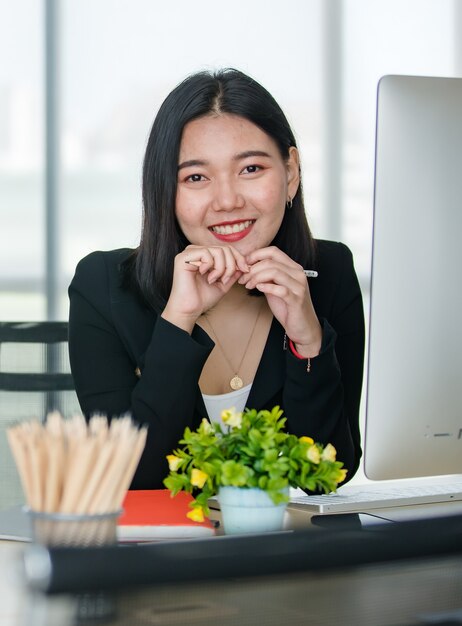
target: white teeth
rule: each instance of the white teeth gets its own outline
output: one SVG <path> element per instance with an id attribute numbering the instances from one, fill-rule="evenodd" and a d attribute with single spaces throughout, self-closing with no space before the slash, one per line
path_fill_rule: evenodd
<path id="1" fill-rule="evenodd" d="M 216 233 L 222 235 L 227 235 L 237 233 L 242 231 L 249 227 L 255 220 L 248 220 L 243 222 L 231 225 L 219 226 L 215 226 L 211 227 L 211 230 Z"/>

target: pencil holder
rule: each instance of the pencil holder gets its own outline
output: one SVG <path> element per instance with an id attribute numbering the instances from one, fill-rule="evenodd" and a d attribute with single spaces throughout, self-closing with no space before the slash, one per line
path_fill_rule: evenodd
<path id="1" fill-rule="evenodd" d="M 50 547 L 67 546 L 83 547 L 108 545 L 117 543 L 117 521 L 123 510 L 99 514 L 77 514 L 51 513 L 36 511 L 26 507 L 26 511 L 30 518 L 31 522 L 33 540 L 37 543 Z"/>

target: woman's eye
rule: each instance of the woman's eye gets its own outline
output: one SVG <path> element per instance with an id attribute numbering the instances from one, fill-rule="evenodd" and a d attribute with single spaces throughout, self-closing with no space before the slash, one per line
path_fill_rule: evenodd
<path id="1" fill-rule="evenodd" d="M 191 182 L 199 182 L 203 180 L 203 176 L 199 174 L 192 174 L 186 178 L 186 181 Z"/>
<path id="2" fill-rule="evenodd" d="M 261 167 L 257 165 L 249 165 L 245 167 L 243 171 L 246 173 L 252 174 L 257 172 L 261 170 Z"/>

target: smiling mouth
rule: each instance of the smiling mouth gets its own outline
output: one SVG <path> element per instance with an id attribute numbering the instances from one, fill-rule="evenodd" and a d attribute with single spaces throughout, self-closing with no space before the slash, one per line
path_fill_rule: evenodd
<path id="1" fill-rule="evenodd" d="M 250 227 L 257 220 L 247 220 L 245 221 L 232 224 L 219 225 L 208 227 L 211 231 L 219 235 L 229 235 L 238 233 L 243 231 Z"/>

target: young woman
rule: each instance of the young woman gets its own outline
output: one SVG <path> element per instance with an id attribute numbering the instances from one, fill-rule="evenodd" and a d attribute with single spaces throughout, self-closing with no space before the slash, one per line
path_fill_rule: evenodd
<path id="1" fill-rule="evenodd" d="M 161 106 L 150 133 L 143 165 L 143 229 L 139 248 L 92 253 L 79 263 L 70 288 L 69 344 L 72 370 L 79 400 L 86 416 L 98 412 L 113 416 L 130 412 L 138 422 L 149 424 L 148 441 L 133 482 L 132 488 L 160 488 L 168 470 L 166 457 L 177 445 L 186 426 L 195 429 L 204 416 L 215 421 L 225 407 L 269 409 L 278 404 L 286 413 L 288 431 L 334 445 L 351 478 L 360 460 L 359 409 L 363 374 L 364 330 L 362 299 L 350 251 L 341 243 L 313 240 L 305 218 L 298 151 L 291 128 L 274 98 L 257 82 L 235 69 L 193 74 L 175 88 Z"/>

